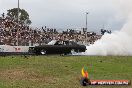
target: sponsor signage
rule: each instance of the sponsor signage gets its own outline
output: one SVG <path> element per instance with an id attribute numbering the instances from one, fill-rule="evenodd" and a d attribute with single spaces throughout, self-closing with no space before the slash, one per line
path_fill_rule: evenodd
<path id="1" fill-rule="evenodd" d="M 82 77 L 80 81 L 80 82 L 82 86 L 95 85 L 130 85 L 131 81 L 130 83 L 130 80 L 91 80 L 89 79 L 89 75 L 87 70 L 86 67 L 83 67 L 81 71 L 82 75 Z"/>
<path id="2" fill-rule="evenodd" d="M 89 84 L 94 85 L 129 85 L 130 83 L 130 81 L 128 80 L 90 80 L 91 83 Z"/>

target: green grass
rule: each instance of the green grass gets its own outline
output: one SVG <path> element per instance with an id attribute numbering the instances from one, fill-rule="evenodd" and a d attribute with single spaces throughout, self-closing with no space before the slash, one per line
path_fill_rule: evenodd
<path id="1" fill-rule="evenodd" d="M 81 69 L 84 65 L 88 67 L 88 71 L 89 73 L 90 79 L 125 79 L 132 80 L 132 57 L 128 57 L 110 56 L 105 57 L 101 56 L 60 56 L 54 55 L 52 56 L 28 56 L 28 59 L 21 56 L 13 56 L 1 57 L 0 55 L 0 88 L 83 88 L 80 84 L 79 79 L 80 81 L 81 75 Z M 132 85 L 128 86 L 91 86 L 85 88 L 132 88 Z"/>

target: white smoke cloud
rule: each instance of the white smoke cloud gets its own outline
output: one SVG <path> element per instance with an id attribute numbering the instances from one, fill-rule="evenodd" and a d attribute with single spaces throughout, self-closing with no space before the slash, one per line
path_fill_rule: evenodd
<path id="1" fill-rule="evenodd" d="M 115 9 L 117 9 L 117 15 L 114 17 L 117 19 L 126 19 L 126 22 L 123 27 L 120 31 L 116 31 L 111 34 L 105 34 L 101 39 L 94 43 L 96 44 L 88 46 L 87 47 L 87 51 L 82 55 L 104 55 L 102 56 L 111 55 L 119 55 L 121 56 L 132 55 L 132 44 L 131 46 L 132 42 L 132 8 L 131 10 L 132 6 L 132 1 L 130 0 L 114 0 L 113 3 L 115 5 Z"/>

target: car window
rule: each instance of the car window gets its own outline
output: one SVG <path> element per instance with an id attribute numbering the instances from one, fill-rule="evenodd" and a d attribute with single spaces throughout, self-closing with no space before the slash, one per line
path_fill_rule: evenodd
<path id="1" fill-rule="evenodd" d="M 69 45 L 69 42 L 67 41 L 63 41 L 63 45 Z"/>
<path id="2" fill-rule="evenodd" d="M 69 45 L 78 45 L 78 44 L 72 41 L 71 42 L 70 40 Z"/>
<path id="3" fill-rule="evenodd" d="M 53 45 L 63 45 L 63 42 L 62 41 L 58 41 Z"/>
<path id="4" fill-rule="evenodd" d="M 69 45 L 73 45 L 72 42 L 69 42 Z"/>

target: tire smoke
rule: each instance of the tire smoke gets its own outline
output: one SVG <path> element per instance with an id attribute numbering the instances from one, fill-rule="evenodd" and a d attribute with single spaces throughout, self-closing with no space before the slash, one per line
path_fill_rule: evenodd
<path id="1" fill-rule="evenodd" d="M 118 4 L 117 1 L 113 4 L 117 5 L 118 9 L 118 15 L 121 17 L 115 16 L 118 17 L 120 20 L 120 18 L 124 18 L 126 19 L 126 23 L 125 23 L 120 31 L 115 31 L 111 34 L 107 34 L 103 35 L 101 39 L 95 42 L 93 45 L 87 46 L 87 49 L 85 53 L 81 53 L 81 55 L 100 55 L 104 56 L 111 55 L 126 56 L 131 56 L 132 54 L 132 9 L 131 11 L 132 5 L 131 7 L 132 1 L 130 0 L 126 0 L 128 1 L 122 0 L 118 0 Z"/>

